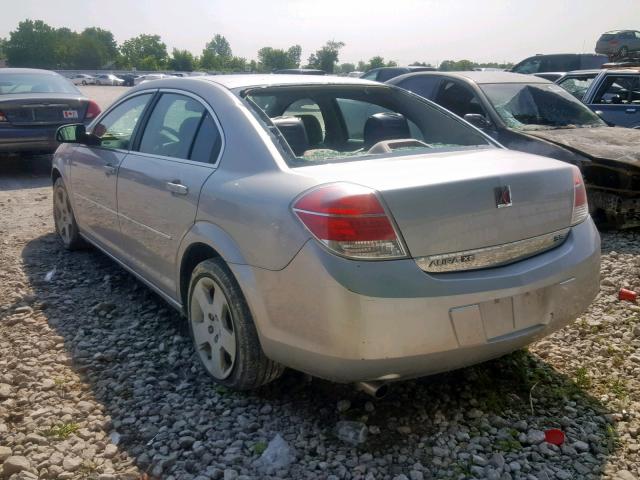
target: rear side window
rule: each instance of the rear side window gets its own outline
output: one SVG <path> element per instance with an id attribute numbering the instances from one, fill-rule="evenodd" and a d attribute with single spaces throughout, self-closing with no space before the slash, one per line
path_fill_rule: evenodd
<path id="1" fill-rule="evenodd" d="M 188 159 L 195 136 L 199 128 L 205 112 L 204 106 L 193 98 L 178 94 L 164 93 L 156 105 L 150 116 L 140 143 L 139 151 L 141 152 L 183 159 Z"/>
<path id="2" fill-rule="evenodd" d="M 543 57 L 540 72 L 562 72 L 580 69 L 580 57 L 577 55 L 551 55 L 553 56 Z"/>
<path id="3" fill-rule="evenodd" d="M 608 59 L 606 56 L 590 55 L 585 55 L 581 57 L 581 64 L 580 69 L 596 69 L 601 68 L 602 65 L 608 61 Z"/>
<path id="4" fill-rule="evenodd" d="M 390 79 L 408 72 L 407 70 L 400 68 L 390 68 L 379 71 L 379 75 L 377 81 L 384 82 Z"/>
<path id="5" fill-rule="evenodd" d="M 206 113 L 195 139 L 190 156 L 190 160 L 206 163 L 215 163 L 221 148 L 222 139 L 221 134 L 218 129 L 210 114 Z"/>
<path id="6" fill-rule="evenodd" d="M 437 76 L 417 76 L 406 79 L 397 85 L 418 95 L 431 100 L 434 98 L 436 90 L 441 81 Z"/>

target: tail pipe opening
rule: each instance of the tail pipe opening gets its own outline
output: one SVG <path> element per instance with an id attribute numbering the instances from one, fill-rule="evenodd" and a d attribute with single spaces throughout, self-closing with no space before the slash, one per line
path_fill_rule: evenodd
<path id="1" fill-rule="evenodd" d="M 356 389 L 365 393 L 377 399 L 381 399 L 387 395 L 389 391 L 389 384 L 384 382 L 371 381 L 373 382 L 358 382 L 354 385 Z"/>

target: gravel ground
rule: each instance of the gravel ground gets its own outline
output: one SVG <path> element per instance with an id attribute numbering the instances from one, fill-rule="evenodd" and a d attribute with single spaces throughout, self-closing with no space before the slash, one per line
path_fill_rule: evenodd
<path id="1" fill-rule="evenodd" d="M 616 300 L 620 286 L 640 290 L 640 236 L 637 232 L 603 234 L 602 292 L 589 311 L 574 324 L 526 350 L 470 369 L 394 385 L 388 398 L 375 402 L 348 386 L 310 379 L 292 372 L 259 392 L 233 393 L 211 383 L 196 362 L 184 321 L 152 292 L 96 250 L 65 252 L 53 232 L 50 188 L 46 170 L 36 162 L 28 167 L 3 164 L 0 180 L 0 471 L 0 478 L 117 479 L 226 479 L 268 478 L 369 479 L 477 478 L 500 479 L 637 479 L 640 474 L 640 306 Z M 543 430 L 559 427 L 567 436 L 561 448 L 544 442 Z"/>

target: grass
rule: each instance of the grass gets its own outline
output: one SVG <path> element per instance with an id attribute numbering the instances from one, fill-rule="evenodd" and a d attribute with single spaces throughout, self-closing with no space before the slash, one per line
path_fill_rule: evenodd
<path id="1" fill-rule="evenodd" d="M 266 442 L 262 441 L 260 441 L 256 443 L 251 447 L 254 454 L 258 455 L 262 455 L 262 453 L 266 450 L 267 446 L 268 446 Z"/>
<path id="2" fill-rule="evenodd" d="M 76 423 L 64 423 L 49 428 L 45 430 L 41 431 L 41 434 L 46 437 L 54 438 L 63 440 L 68 438 L 69 436 L 78 431 L 79 427 Z"/>
<path id="3" fill-rule="evenodd" d="M 576 370 L 575 377 L 575 383 L 578 388 L 583 389 L 588 389 L 592 384 L 591 379 L 586 368 L 587 367 L 580 367 Z"/>
<path id="4" fill-rule="evenodd" d="M 501 439 L 496 442 L 497 447 L 504 452 L 516 452 L 521 450 L 522 446 L 520 442 L 514 439 Z"/>
<path id="5" fill-rule="evenodd" d="M 625 383 L 625 382 L 619 379 L 615 379 L 610 382 L 609 387 L 610 391 L 620 400 L 626 400 L 629 396 L 629 392 Z"/>

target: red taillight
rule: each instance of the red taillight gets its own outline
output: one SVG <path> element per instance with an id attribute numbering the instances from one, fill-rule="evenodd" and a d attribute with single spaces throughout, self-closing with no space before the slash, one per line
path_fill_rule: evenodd
<path id="1" fill-rule="evenodd" d="M 101 113 L 101 109 L 100 108 L 96 102 L 92 100 L 90 100 L 88 104 L 85 116 L 85 119 L 92 119 L 96 117 Z"/>
<path id="2" fill-rule="evenodd" d="M 353 184 L 341 183 L 320 187 L 307 193 L 297 200 L 293 206 L 294 212 L 311 233 L 326 246 L 335 252 L 348 257 L 378 259 L 401 257 L 406 255 L 405 249 L 376 193 L 371 189 Z"/>
<path id="3" fill-rule="evenodd" d="M 6 122 L 8 121 L 5 115 L 1 110 L 0 112 L 0 122 Z"/>
<path id="4" fill-rule="evenodd" d="M 578 168 L 574 166 L 573 169 L 574 197 L 573 211 L 571 224 L 572 226 L 582 222 L 589 216 L 589 210 L 586 190 L 581 172 Z"/>

